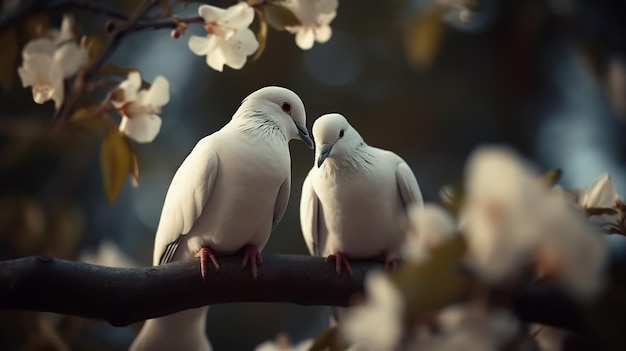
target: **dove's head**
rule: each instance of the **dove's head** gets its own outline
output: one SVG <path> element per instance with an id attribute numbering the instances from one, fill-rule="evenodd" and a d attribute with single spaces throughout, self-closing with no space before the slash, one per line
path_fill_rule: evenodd
<path id="1" fill-rule="evenodd" d="M 321 116 L 314 122 L 313 129 L 313 134 L 316 144 L 316 152 L 317 166 L 320 167 L 328 157 L 329 158 L 340 160 L 350 157 L 351 153 L 365 143 L 360 135 L 348 122 L 345 117 L 337 113 L 332 113 Z"/>
<path id="2" fill-rule="evenodd" d="M 296 139 L 301 139 L 311 148 L 315 147 L 310 137 L 306 125 L 306 115 L 304 105 L 299 96 L 290 90 L 285 88 L 274 86 L 269 86 L 260 89 L 254 92 L 244 99 L 240 108 L 241 111 L 247 111 L 253 114 L 260 114 L 278 124 L 289 140 Z"/>

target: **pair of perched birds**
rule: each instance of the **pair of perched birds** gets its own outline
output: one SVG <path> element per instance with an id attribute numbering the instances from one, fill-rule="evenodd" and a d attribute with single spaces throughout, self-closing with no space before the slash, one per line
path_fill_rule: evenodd
<path id="1" fill-rule="evenodd" d="M 305 108 L 300 98 L 290 90 L 279 87 L 265 87 L 246 97 L 230 122 L 220 130 L 200 140 L 182 164 L 174 176 L 166 196 L 156 236 L 153 260 L 155 265 L 200 257 L 203 279 L 211 264 L 216 271 L 220 269 L 218 255 L 243 252 L 243 268 L 249 265 L 254 278 L 262 261 L 260 253 L 286 210 L 291 186 L 291 161 L 288 142 L 293 139 L 300 139 L 313 149 L 314 145 L 307 131 Z M 342 115 L 334 113 L 321 116 L 314 122 L 313 133 L 316 144 L 314 165 L 304 181 L 300 206 L 302 232 L 311 255 L 327 257 L 335 262 L 338 275 L 343 269 L 352 274 L 348 258 L 368 258 L 383 257 L 388 267 L 397 265 L 406 232 L 397 224 L 409 206 L 423 204 L 422 196 L 416 178 L 408 165 L 395 153 L 369 146 Z M 206 306 L 147 321 L 131 347 L 133 351 L 154 350 L 211 350 L 205 335 Z"/>

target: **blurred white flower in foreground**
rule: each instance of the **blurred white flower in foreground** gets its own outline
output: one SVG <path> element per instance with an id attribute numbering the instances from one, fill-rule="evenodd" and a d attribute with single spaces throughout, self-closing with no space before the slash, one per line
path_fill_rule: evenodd
<path id="1" fill-rule="evenodd" d="M 469 350 L 474 351 L 499 350 L 506 346 L 519 333 L 519 323 L 512 313 L 506 310 L 486 311 L 480 307 L 469 304 L 450 305 L 441 311 L 437 318 L 437 323 L 440 333 L 433 337 L 417 343 L 415 349 L 426 351 L 462 351 Z"/>
<path id="2" fill-rule="evenodd" d="M 134 71 L 129 73 L 127 80 L 123 81 L 117 88 L 124 92 L 122 101 L 111 101 L 123 117 L 119 127 L 121 132 L 140 143 L 147 143 L 153 141 L 156 136 L 159 132 L 162 123 L 161 119 L 158 115 L 161 111 L 163 106 L 169 102 L 169 85 L 168 80 L 161 76 L 157 76 L 151 86 L 148 90 L 140 90 L 142 83 L 141 76 L 139 72 Z"/>
<path id="3" fill-rule="evenodd" d="M 537 209 L 542 199 L 541 189 L 535 182 L 534 175 L 527 165 L 523 164 L 513 152 L 507 149 L 493 148 L 480 148 L 471 155 L 466 165 L 466 192 L 463 207 L 459 215 L 460 225 L 467 238 L 469 261 L 488 282 L 499 281 L 523 264 L 527 254 L 534 244 L 534 233 L 528 233 L 526 228 L 536 215 Z"/>
<path id="4" fill-rule="evenodd" d="M 444 243 L 446 241 L 454 237 L 457 227 L 455 219 L 442 207 L 433 203 L 426 203 L 423 208 L 420 206 L 410 206 L 408 213 L 410 230 L 403 248 L 403 257 L 408 260 L 415 261 L 420 261 L 427 258 L 430 251 Z"/>
<path id="5" fill-rule="evenodd" d="M 33 98 L 36 103 L 41 104 L 50 100 L 55 101 L 55 108 L 59 108 L 64 100 L 64 79 L 74 75 L 82 65 L 86 62 L 87 54 L 84 47 L 80 47 L 74 42 L 71 28 L 73 24 L 72 18 L 65 14 L 60 31 L 50 31 L 45 37 L 33 40 L 26 44 L 22 52 L 23 64 L 18 69 L 18 73 L 21 79 L 23 87 L 32 87 Z"/>
<path id="6" fill-rule="evenodd" d="M 271 340 L 266 341 L 256 347 L 253 351 L 308 351 L 313 343 L 313 339 L 307 339 L 300 342 L 294 345 L 292 345 L 286 335 L 282 334 L 277 334 L 276 340 L 273 341 Z"/>
<path id="7" fill-rule="evenodd" d="M 383 272 L 374 271 L 368 274 L 365 281 L 365 289 L 367 296 L 367 301 L 364 305 L 351 308 L 347 313 L 340 327 L 344 337 L 350 344 L 358 342 L 359 350 L 393 350 L 398 343 L 402 332 L 402 314 L 404 307 L 404 301 L 398 290 Z"/>
<path id="8" fill-rule="evenodd" d="M 85 263 L 109 267 L 135 268 L 141 267 L 138 263 L 119 248 L 114 242 L 107 238 L 103 238 L 100 242 L 96 252 L 89 251 L 85 251 L 80 254 L 78 260 Z"/>
<path id="9" fill-rule="evenodd" d="M 191 36 L 188 43 L 190 50 L 195 54 L 201 56 L 206 55 L 207 65 L 216 70 L 222 72 L 224 64 L 234 69 L 240 69 L 246 64 L 247 56 L 253 54 L 257 49 L 259 45 L 254 34 L 248 27 L 254 19 L 254 10 L 244 1 L 225 9 L 207 5 L 201 5 L 198 10 L 199 14 L 205 21 L 205 28 L 208 33 L 207 37 Z"/>
<path id="10" fill-rule="evenodd" d="M 461 227 L 468 243 L 468 263 L 488 283 L 497 283 L 519 273 L 524 266 L 533 263 L 542 276 L 558 282 L 568 288 L 568 292 L 580 298 L 592 297 L 601 288 L 602 276 L 608 253 L 604 237 L 586 224 L 584 217 L 572 209 L 564 198 L 542 186 L 533 170 L 512 151 L 504 148 L 485 147 L 473 152 L 468 161 L 466 179 L 466 197 L 460 217 Z"/>
<path id="11" fill-rule="evenodd" d="M 311 49 L 316 41 L 319 43 L 325 43 L 332 37 L 332 31 L 330 24 L 336 16 L 336 11 L 338 4 L 338 0 L 287 0 L 281 4 L 292 11 L 300 21 L 300 25 L 286 28 L 289 32 L 295 34 L 296 43 L 301 49 L 306 50 Z"/>

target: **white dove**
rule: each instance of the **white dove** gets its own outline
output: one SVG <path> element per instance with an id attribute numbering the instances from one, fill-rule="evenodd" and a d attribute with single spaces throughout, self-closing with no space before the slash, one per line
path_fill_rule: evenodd
<path id="1" fill-rule="evenodd" d="M 341 273 L 342 264 L 351 275 L 353 273 L 348 258 L 365 259 L 383 257 L 387 267 L 395 267 L 399 262 L 401 247 L 406 235 L 399 223 L 407 218 L 407 209 L 411 205 L 424 206 L 420 189 L 415 177 L 409 166 L 397 155 L 392 152 L 367 145 L 359 134 L 342 115 L 334 113 L 321 116 L 314 122 L 313 133 L 316 144 L 315 163 L 304 181 L 300 206 L 302 232 L 310 253 L 314 256 L 324 256 L 335 261 L 337 274 Z"/>
<path id="2" fill-rule="evenodd" d="M 241 251 L 244 255 L 242 269 L 249 264 L 253 275 L 257 277 L 257 266 L 262 263 L 260 252 L 268 241 L 271 232 L 284 215 L 290 193 L 291 171 L 291 161 L 288 143 L 291 139 L 302 139 L 313 149 L 313 145 L 306 128 L 306 117 L 303 103 L 297 95 L 288 89 L 277 87 L 265 87 L 249 95 L 234 114 L 231 121 L 220 130 L 200 140 L 178 169 L 168 189 L 156 235 L 153 259 L 154 265 L 200 257 L 202 278 L 206 276 L 208 259 L 216 270 L 220 269 L 216 256 L 231 254 Z M 199 351 L 212 349 L 205 335 L 206 313 L 208 306 L 148 320 L 129 349 L 134 351 L 153 350 L 180 350 Z"/>

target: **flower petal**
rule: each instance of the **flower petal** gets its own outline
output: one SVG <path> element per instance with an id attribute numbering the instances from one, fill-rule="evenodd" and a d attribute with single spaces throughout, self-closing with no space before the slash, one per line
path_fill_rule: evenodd
<path id="1" fill-rule="evenodd" d="M 161 109 L 160 108 L 169 102 L 169 83 L 167 79 L 161 76 L 157 76 L 154 80 L 150 88 L 147 92 L 143 97 L 141 102 L 145 105 L 147 105 Z"/>
<path id="2" fill-rule="evenodd" d="M 217 71 L 221 72 L 223 71 L 223 67 L 226 61 L 224 55 L 223 51 L 222 46 L 218 46 L 208 54 L 206 58 L 206 62 L 208 66 L 216 70 Z M 222 44 L 225 45 L 227 44 Z"/>
<path id="3" fill-rule="evenodd" d="M 148 143 L 153 141 L 160 131 L 162 121 L 160 117 L 156 115 L 142 115 L 131 118 L 124 116 L 123 117 L 119 127 L 120 131 L 129 137 L 140 143 Z"/>
<path id="4" fill-rule="evenodd" d="M 320 43 L 324 43 L 328 41 L 331 37 L 332 35 L 332 30 L 330 26 L 326 25 L 327 26 L 322 26 L 317 28 L 314 30 L 315 36 L 315 40 Z"/>
<path id="5" fill-rule="evenodd" d="M 245 2 L 241 2 L 228 8 L 218 22 L 221 24 L 237 30 L 245 29 L 251 24 L 254 19 L 254 10 Z"/>
<path id="6" fill-rule="evenodd" d="M 209 5 L 202 5 L 198 8 L 198 12 L 201 17 L 206 21 L 204 22 L 214 22 L 218 21 L 220 17 L 224 14 L 225 10 L 221 8 Z"/>
<path id="7" fill-rule="evenodd" d="M 606 172 L 594 181 L 582 198 L 582 205 L 586 208 L 613 208 L 620 197 L 610 176 Z"/>
<path id="8" fill-rule="evenodd" d="M 195 54 L 201 56 L 209 54 L 216 46 L 216 38 L 210 35 L 209 37 L 191 36 L 189 39 L 188 45 L 191 51 Z"/>
<path id="9" fill-rule="evenodd" d="M 24 48 L 22 52 L 22 55 L 25 60 L 34 55 L 43 54 L 48 55 L 52 55 L 56 49 L 56 45 L 53 41 L 48 39 L 43 38 L 41 39 L 36 39 L 29 42 Z"/>
<path id="10" fill-rule="evenodd" d="M 124 100 L 120 102 L 121 101 L 113 101 L 114 106 L 118 107 L 122 105 L 124 102 L 137 100 L 138 96 L 139 89 L 141 88 L 142 82 L 141 74 L 137 71 L 133 71 L 128 74 L 127 79 L 121 83 L 118 87 L 124 91 Z"/>
<path id="11" fill-rule="evenodd" d="M 63 18 L 60 31 L 56 37 L 55 39 L 55 43 L 58 44 L 62 43 L 69 40 L 72 40 L 74 36 L 72 30 L 72 29 L 74 22 L 73 18 L 69 15 L 65 14 Z"/>
<path id="12" fill-rule="evenodd" d="M 297 46 L 304 50 L 308 50 L 312 48 L 315 40 L 315 36 L 312 28 L 300 27 L 296 34 L 295 38 Z"/>
<path id="13" fill-rule="evenodd" d="M 227 41 L 221 46 L 225 61 L 225 64 L 234 69 L 240 69 L 246 64 L 247 56 L 255 52 L 258 48 L 258 43 L 252 31 L 248 29 L 242 31 L 238 31 L 231 39 Z"/>
<path id="14" fill-rule="evenodd" d="M 62 69 L 64 79 L 67 78 L 75 74 L 82 65 L 86 63 L 87 57 L 87 53 L 77 45 L 73 42 L 69 42 L 58 47 L 53 56 L 54 61 L 59 64 Z"/>

